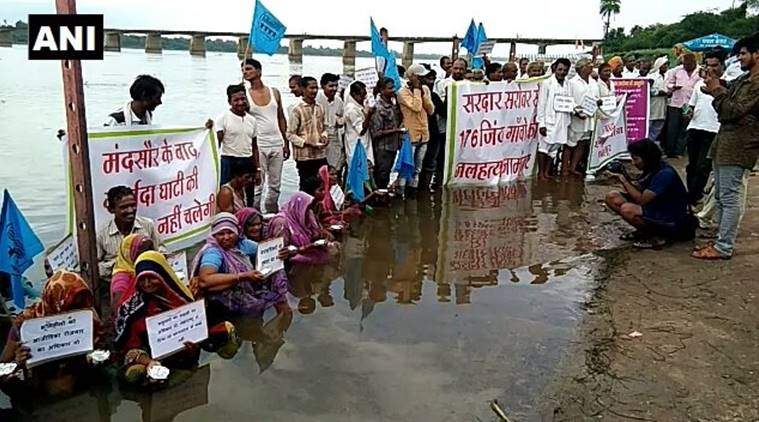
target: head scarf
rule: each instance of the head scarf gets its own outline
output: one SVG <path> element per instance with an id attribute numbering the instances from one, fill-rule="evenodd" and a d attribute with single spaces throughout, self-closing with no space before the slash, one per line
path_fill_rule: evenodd
<path id="1" fill-rule="evenodd" d="M 322 186 L 324 190 L 325 194 L 321 204 L 324 211 L 331 213 L 337 212 L 337 210 L 330 192 L 331 191 L 330 180 L 329 168 L 326 164 L 320 168 L 318 173 L 320 178 L 322 182 Z"/>
<path id="2" fill-rule="evenodd" d="M 20 327 L 24 320 L 51 316 L 78 310 L 89 309 L 93 311 L 94 316 L 97 320 L 97 314 L 93 308 L 94 302 L 94 296 L 91 289 L 83 279 L 76 273 L 65 271 L 57 271 L 45 284 L 42 291 L 40 300 L 27 308 L 19 315 L 15 319 L 16 326 Z"/>
<path id="3" fill-rule="evenodd" d="M 240 232 L 240 222 L 234 214 L 226 212 L 221 212 L 216 214 L 212 220 L 211 229 L 211 236 L 219 233 L 227 229 L 232 231 L 239 236 Z"/>
<path id="4" fill-rule="evenodd" d="M 282 211 L 285 216 L 291 231 L 291 236 L 290 240 L 293 245 L 300 246 L 304 246 L 310 244 L 313 238 L 320 234 L 320 227 L 315 217 L 309 208 L 314 198 L 310 195 L 303 192 L 296 192 L 284 206 Z"/>
<path id="5" fill-rule="evenodd" d="M 613 71 L 614 70 L 620 68 L 624 65 L 624 63 L 623 59 L 619 56 L 613 56 L 608 62 L 608 63 Z"/>
<path id="6" fill-rule="evenodd" d="M 240 223 L 236 216 L 230 213 L 223 212 L 216 215 L 212 221 L 211 234 L 207 237 L 205 245 L 196 254 L 192 264 L 192 277 L 194 278 L 199 276 L 201 261 L 205 252 L 212 248 L 217 250 L 222 257 L 222 266 L 219 270 L 221 273 L 234 274 L 245 272 L 252 269 L 250 265 L 249 260 L 237 247 L 230 249 L 224 249 L 216 240 L 214 235 L 226 230 L 230 230 L 239 236 L 240 232 Z M 192 290 L 195 295 L 201 295 L 202 291 L 196 279 L 190 282 Z"/>
<path id="7" fill-rule="evenodd" d="M 117 305 L 117 310 L 114 319 L 114 340 L 119 345 L 124 343 L 126 333 L 133 330 L 140 332 L 146 330 L 145 323 L 145 318 L 154 315 L 149 315 L 147 304 L 151 299 L 161 301 L 163 309 L 173 309 L 194 301 L 194 297 L 188 288 L 177 276 L 166 259 L 161 253 L 154 251 L 148 251 L 140 255 L 135 264 L 136 277 Z M 162 291 L 155 295 L 149 295 L 140 291 L 138 287 L 140 279 L 147 276 L 153 276 L 162 282 Z"/>
<path id="8" fill-rule="evenodd" d="M 113 271 L 114 275 L 121 272 L 130 273 L 134 273 L 135 269 L 134 265 L 135 261 L 138 257 L 139 250 L 143 242 L 148 239 L 144 234 L 135 233 L 127 236 L 122 240 L 116 259 Z"/>
<path id="9" fill-rule="evenodd" d="M 246 229 L 247 225 L 256 217 L 263 217 L 258 209 L 250 207 L 246 207 L 239 210 L 235 213 L 235 217 L 236 217 L 239 223 L 239 231 L 242 236 L 247 238 Z"/>
<path id="10" fill-rule="evenodd" d="M 658 73 L 661 67 L 669 62 L 669 60 L 668 56 L 663 56 L 656 59 L 650 72 L 654 74 Z"/>

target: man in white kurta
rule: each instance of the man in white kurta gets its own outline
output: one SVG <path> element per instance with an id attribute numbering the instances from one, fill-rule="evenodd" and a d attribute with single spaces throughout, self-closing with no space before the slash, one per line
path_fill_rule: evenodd
<path id="1" fill-rule="evenodd" d="M 552 160 L 556 157 L 561 147 L 567 144 L 572 115 L 571 111 L 557 111 L 561 104 L 565 104 L 572 101 L 570 84 L 566 82 L 566 75 L 571 64 L 568 59 L 557 59 L 555 73 L 541 84 L 537 112 L 537 119 L 540 135 L 538 150 L 539 179 L 544 180 L 548 179 Z"/>
<path id="2" fill-rule="evenodd" d="M 569 82 L 571 91 L 576 107 L 576 111 L 572 118 L 567 145 L 569 147 L 567 152 L 571 151 L 571 158 L 565 153 L 562 158 L 569 161 L 568 167 L 563 164 L 562 169 L 562 174 L 566 176 L 569 171 L 573 174 L 581 176 L 581 172 L 577 171 L 577 167 L 587 152 L 587 148 L 590 140 L 593 128 L 593 116 L 583 112 L 581 106 L 586 97 L 590 98 L 596 103 L 600 97 L 600 93 L 598 83 L 590 76 L 593 70 L 591 61 L 587 59 L 581 59 L 575 65 L 577 73 Z"/>

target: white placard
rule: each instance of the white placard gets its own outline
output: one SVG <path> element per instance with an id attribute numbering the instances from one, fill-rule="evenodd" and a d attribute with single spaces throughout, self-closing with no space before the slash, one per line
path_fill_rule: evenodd
<path id="1" fill-rule="evenodd" d="M 347 75 L 340 75 L 340 77 L 338 81 L 338 90 L 342 91 L 348 88 L 348 87 L 353 80 L 353 78 Z"/>
<path id="2" fill-rule="evenodd" d="M 171 267 L 179 278 L 186 284 L 188 284 L 188 268 L 186 251 L 182 251 L 174 254 L 167 255 L 167 260 Z"/>
<path id="3" fill-rule="evenodd" d="M 614 113 L 617 107 L 617 100 L 616 96 L 605 96 L 600 98 L 602 101 L 601 110 L 608 114 Z"/>
<path id="4" fill-rule="evenodd" d="M 74 270 L 78 269 L 79 263 L 77 246 L 73 235 L 69 234 L 55 246 L 50 249 L 47 255 L 47 259 L 53 271 L 64 270 Z"/>
<path id="5" fill-rule="evenodd" d="M 184 343 L 189 341 L 197 344 L 208 338 L 208 330 L 204 299 L 146 318 L 146 325 L 152 359 L 160 359 L 185 348 Z"/>
<path id="6" fill-rule="evenodd" d="M 559 112 L 573 113 L 575 108 L 574 100 L 572 96 L 558 95 L 554 95 L 554 111 Z"/>
<path id="7" fill-rule="evenodd" d="M 344 204 L 345 199 L 345 195 L 342 189 L 339 185 L 336 184 L 330 188 L 330 194 L 333 200 L 336 209 L 341 210 Z"/>
<path id="8" fill-rule="evenodd" d="M 583 98 L 581 106 L 581 109 L 584 115 L 588 117 L 594 117 L 598 109 L 598 100 L 591 96 L 586 95 Z"/>
<path id="9" fill-rule="evenodd" d="M 284 268 L 284 262 L 278 258 L 279 251 L 285 246 L 283 237 L 279 237 L 259 243 L 257 247 L 256 262 L 256 270 L 268 274 L 280 270 Z"/>
<path id="10" fill-rule="evenodd" d="M 31 358 L 27 360 L 27 366 L 31 367 L 46 362 L 63 358 L 87 353 L 93 350 L 93 314 L 91 310 L 83 310 L 74 312 L 45 317 L 26 320 L 22 323 L 20 333 L 22 342 L 26 344 L 30 349 Z"/>
<path id="11" fill-rule="evenodd" d="M 379 78 L 377 71 L 373 66 L 369 68 L 360 69 L 355 71 L 355 80 L 360 81 L 365 84 L 368 92 L 372 92 L 378 82 Z"/>
<path id="12" fill-rule="evenodd" d="M 489 40 L 481 43 L 475 55 L 476 56 L 491 55 L 495 45 L 496 45 L 496 41 L 494 40 Z"/>
<path id="13" fill-rule="evenodd" d="M 588 162 L 587 174 L 594 174 L 614 159 L 630 158 L 627 151 L 628 144 L 627 139 L 626 107 L 627 95 L 625 94 L 619 103 L 616 110 L 609 115 L 601 115 L 595 123 L 594 138 L 592 139 Z"/>

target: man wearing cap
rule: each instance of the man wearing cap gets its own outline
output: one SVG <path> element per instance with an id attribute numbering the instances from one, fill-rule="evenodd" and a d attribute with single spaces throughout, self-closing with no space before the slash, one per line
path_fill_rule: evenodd
<path id="1" fill-rule="evenodd" d="M 418 187 L 419 175 L 422 169 L 423 162 L 430 136 L 428 121 L 428 116 L 434 114 L 434 105 L 431 98 L 431 93 L 428 87 L 423 85 L 421 79 L 430 72 L 420 64 L 413 64 L 407 70 L 405 75 L 408 80 L 407 84 L 398 92 L 397 96 L 403 119 L 403 125 L 407 129 L 412 144 L 414 157 L 414 174 L 410 181 L 401 179 L 401 186 L 408 186 L 412 192 Z"/>

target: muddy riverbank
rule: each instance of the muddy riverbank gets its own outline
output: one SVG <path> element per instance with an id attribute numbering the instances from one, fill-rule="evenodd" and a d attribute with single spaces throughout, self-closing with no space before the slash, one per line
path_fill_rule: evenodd
<path id="1" fill-rule="evenodd" d="M 638 251 L 623 249 L 601 255 L 606 257 L 606 271 L 586 305 L 587 310 L 574 351 L 566 355 L 560 375 L 548 389 L 542 401 L 541 421 L 611 420 L 625 421 L 759 421 L 759 356 L 756 351 L 759 346 L 759 260 L 759 216 L 756 211 L 759 200 L 759 189 L 755 175 L 750 181 L 748 208 L 740 230 L 737 253 L 731 261 L 703 262 L 689 258 L 692 243 L 679 244 L 660 251 Z M 639 337 L 629 335 L 637 331 L 643 335 Z"/>

